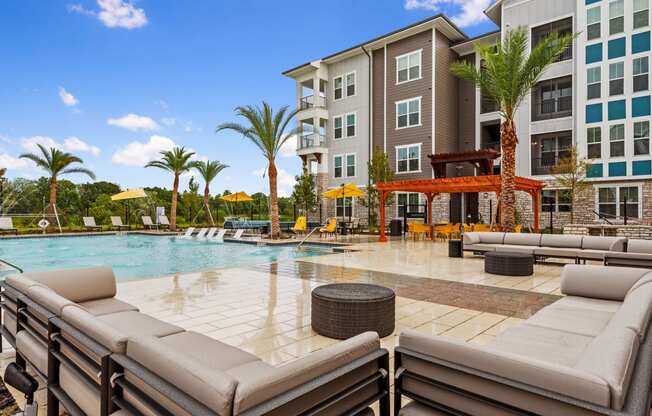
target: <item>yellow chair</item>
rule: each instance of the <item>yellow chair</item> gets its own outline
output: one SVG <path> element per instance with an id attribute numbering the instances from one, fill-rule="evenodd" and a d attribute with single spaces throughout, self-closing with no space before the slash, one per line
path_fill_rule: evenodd
<path id="1" fill-rule="evenodd" d="M 412 223 L 408 223 L 408 236 L 412 236 L 415 240 L 421 237 L 426 237 L 430 232 L 430 225 L 414 222 L 410 222 Z"/>
<path id="2" fill-rule="evenodd" d="M 473 231 L 474 224 L 464 224 L 464 232 L 469 232 Z"/>
<path id="3" fill-rule="evenodd" d="M 305 233 L 307 230 L 307 219 L 305 216 L 301 216 L 297 218 L 297 219 L 294 226 L 292 227 L 292 231 L 297 234 Z"/>
<path id="4" fill-rule="evenodd" d="M 336 235 L 337 223 L 337 218 L 333 217 L 334 218 L 331 218 L 326 226 L 319 229 L 320 235 L 320 237 L 325 236 L 323 235 L 329 236 Z"/>
<path id="5" fill-rule="evenodd" d="M 488 232 L 492 231 L 492 227 L 490 225 L 486 224 L 475 224 L 473 230 L 475 232 Z"/>
<path id="6" fill-rule="evenodd" d="M 515 233 L 522 233 L 522 226 L 521 224 L 517 224 L 515 227 Z"/>

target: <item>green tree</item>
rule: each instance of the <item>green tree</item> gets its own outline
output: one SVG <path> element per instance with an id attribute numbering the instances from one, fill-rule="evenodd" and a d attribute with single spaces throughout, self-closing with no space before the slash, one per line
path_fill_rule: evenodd
<path id="1" fill-rule="evenodd" d="M 315 206 L 317 202 L 317 196 L 315 190 L 315 185 L 314 176 L 304 169 L 303 174 L 295 177 L 296 181 L 293 191 L 292 198 L 297 206 L 303 209 L 306 216 Z"/>
<path id="2" fill-rule="evenodd" d="M 97 196 L 90 205 L 89 210 L 89 214 L 95 218 L 98 224 L 110 224 L 110 217 L 114 215 L 120 215 L 122 210 L 122 205 L 118 202 L 111 200 L 111 194 L 105 193 Z"/>
<path id="3" fill-rule="evenodd" d="M 229 166 L 218 161 L 207 161 L 203 162 L 196 162 L 193 167 L 198 171 L 205 183 L 203 200 L 204 208 L 206 213 L 207 221 L 208 219 L 213 226 L 215 224 L 212 216 L 209 201 L 210 203 L 210 185 L 220 172 Z"/>
<path id="4" fill-rule="evenodd" d="M 57 197 L 57 180 L 60 175 L 73 174 L 77 173 L 86 175 L 95 180 L 95 175 L 91 170 L 78 166 L 72 166 L 76 164 L 84 164 L 82 159 L 69 153 L 61 151 L 55 148 L 47 148 L 40 144 L 37 145 L 41 153 L 29 153 L 21 154 L 20 158 L 31 160 L 39 167 L 44 170 L 49 174 L 49 209 L 52 214 L 56 213 Z"/>
<path id="5" fill-rule="evenodd" d="M 159 152 L 162 156 L 160 160 L 153 161 L 146 164 L 145 167 L 153 167 L 165 170 L 173 174 L 174 178 L 171 200 L 170 217 L 170 230 L 176 230 L 177 211 L 179 180 L 181 174 L 187 172 L 193 167 L 193 163 L 191 160 L 195 153 L 187 150 L 183 147 L 176 147 L 169 151 L 165 151 Z"/>
<path id="6" fill-rule="evenodd" d="M 495 100 L 503 119 L 501 127 L 501 188 L 500 201 L 501 225 L 504 231 L 514 231 L 515 223 L 515 156 L 518 140 L 514 120 L 516 112 L 522 102 L 539 80 L 542 74 L 572 43 L 575 35 L 559 36 L 556 32 L 549 35 L 532 48 L 528 57 L 529 39 L 527 28 L 519 27 L 508 32 L 502 42 L 494 45 L 477 44 L 476 49 L 483 66 L 478 68 L 472 63 L 461 61 L 453 64 L 450 69 L 454 75 L 472 82 L 481 89 L 483 95 Z"/>
<path id="7" fill-rule="evenodd" d="M 368 225 L 370 230 L 376 229 L 378 225 L 378 213 L 380 197 L 375 185 L 384 182 L 392 181 L 394 177 L 394 173 L 391 168 L 388 155 L 377 146 L 374 150 L 371 160 L 368 163 L 368 169 L 369 183 L 367 189 L 367 196 L 360 199 L 361 204 L 369 209 L 369 218 Z M 387 205 L 391 205 L 393 197 L 390 193 L 386 200 Z"/>
<path id="8" fill-rule="evenodd" d="M 280 239 L 279 204 L 277 186 L 277 177 L 278 173 L 275 162 L 276 157 L 281 147 L 297 131 L 285 132 L 290 122 L 298 110 L 289 111 L 287 106 L 282 106 L 276 114 L 268 103 L 263 102 L 262 107 L 250 106 L 237 107 L 235 111 L 237 116 L 243 117 L 247 121 L 247 125 L 235 123 L 225 123 L 218 126 L 216 131 L 231 130 L 241 134 L 255 144 L 262 152 L 268 163 L 267 173 L 269 178 L 270 200 L 271 239 Z"/>
<path id="9" fill-rule="evenodd" d="M 576 200 L 583 195 L 583 193 L 592 185 L 587 180 L 587 175 L 591 164 L 586 160 L 579 157 L 577 148 L 574 145 L 570 150 L 568 155 L 559 160 L 557 164 L 550 170 L 554 178 L 554 183 L 561 188 L 567 199 L 571 201 L 570 218 L 571 225 L 574 221 L 574 209 Z"/>
<path id="10" fill-rule="evenodd" d="M 199 183 L 195 181 L 196 180 L 191 176 L 188 187 L 188 191 L 184 192 L 182 198 L 184 209 L 188 213 L 187 222 L 190 223 L 194 222 L 197 215 L 201 211 L 202 207 L 202 200 L 199 194 Z"/>

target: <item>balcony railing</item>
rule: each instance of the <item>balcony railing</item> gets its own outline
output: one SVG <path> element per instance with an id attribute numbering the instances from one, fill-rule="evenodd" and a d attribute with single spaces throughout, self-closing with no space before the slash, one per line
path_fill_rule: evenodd
<path id="1" fill-rule="evenodd" d="M 569 152 L 563 150 L 558 153 L 553 153 L 551 152 L 537 158 L 533 157 L 531 160 L 531 175 L 548 175 L 552 173 L 553 167 L 557 165 L 560 160 L 568 156 Z"/>
<path id="2" fill-rule="evenodd" d="M 541 100 L 536 97 L 533 109 L 532 119 L 535 121 L 566 117 L 572 115 L 572 96 L 557 97 L 559 98 Z"/>
<path id="3" fill-rule="evenodd" d="M 481 113 L 486 113 L 495 112 L 499 110 L 499 107 L 497 101 L 492 98 L 484 96 L 482 96 L 481 99 Z"/>
<path id="4" fill-rule="evenodd" d="M 300 150 L 304 149 L 308 149 L 318 147 L 326 147 L 326 136 L 322 134 L 312 133 L 303 134 L 298 137 L 298 144 L 297 148 Z"/>
<path id="5" fill-rule="evenodd" d="M 481 143 L 481 148 L 484 149 L 490 149 L 495 150 L 498 152 L 502 151 L 501 150 L 501 146 L 500 141 L 489 141 L 483 140 Z"/>
<path id="6" fill-rule="evenodd" d="M 325 107 L 325 97 L 321 96 L 308 95 L 303 97 L 300 99 L 299 108 L 303 110 L 309 109 L 315 107 Z"/>

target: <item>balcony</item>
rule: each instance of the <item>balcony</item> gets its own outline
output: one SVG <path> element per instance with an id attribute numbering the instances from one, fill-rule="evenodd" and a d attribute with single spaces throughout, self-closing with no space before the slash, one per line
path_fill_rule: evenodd
<path id="1" fill-rule="evenodd" d="M 572 84 L 571 77 L 563 77 L 541 82 L 532 90 L 532 121 L 538 121 L 558 118 L 567 117 L 572 115 Z"/>
<path id="2" fill-rule="evenodd" d="M 299 107 L 300 110 L 306 110 L 315 107 L 325 107 L 325 97 L 321 96 L 316 97 L 313 95 L 303 96 L 300 100 Z"/>
<path id="3" fill-rule="evenodd" d="M 532 156 L 531 163 L 531 175 L 548 175 L 552 173 L 552 168 L 557 165 L 563 159 L 569 156 L 572 145 L 572 131 L 563 131 L 559 132 L 532 136 L 531 147 L 531 152 Z"/>
<path id="4" fill-rule="evenodd" d="M 327 139 L 325 135 L 317 133 L 302 133 L 297 138 L 297 155 L 317 154 L 326 153 L 327 151 Z"/>
<path id="5" fill-rule="evenodd" d="M 499 110 L 499 107 L 497 102 L 492 98 L 484 96 L 481 96 L 481 114 L 495 112 Z"/>

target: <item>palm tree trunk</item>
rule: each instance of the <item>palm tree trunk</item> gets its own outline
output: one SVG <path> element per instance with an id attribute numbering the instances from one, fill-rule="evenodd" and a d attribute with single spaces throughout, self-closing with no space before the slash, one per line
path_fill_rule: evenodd
<path id="1" fill-rule="evenodd" d="M 270 191 L 270 209 L 271 231 L 271 239 L 280 239 L 280 231 L 279 212 L 278 207 L 277 184 L 277 170 L 275 165 L 274 160 L 269 160 L 269 166 L 268 171 Z"/>
<path id="2" fill-rule="evenodd" d="M 517 140 L 517 136 L 513 120 L 506 118 L 502 125 L 501 132 L 502 161 L 501 166 L 501 192 L 500 196 L 501 222 L 502 230 L 506 232 L 513 232 L 515 228 L 515 205 L 516 201 L 515 192 L 515 157 Z"/>
<path id="3" fill-rule="evenodd" d="M 177 203 L 178 195 L 179 179 L 179 175 L 175 174 L 173 186 L 172 196 L 171 209 L 170 228 L 172 231 L 176 231 L 176 219 Z"/>
<path id="4" fill-rule="evenodd" d="M 208 181 L 205 186 L 204 193 L 204 205 L 206 212 L 207 217 L 211 224 L 212 225 L 214 225 L 214 223 L 212 215 L 210 211 L 210 204 L 209 206 L 210 194 L 209 186 Z"/>
<path id="5" fill-rule="evenodd" d="M 57 179 L 54 175 L 50 180 L 49 189 L 49 197 L 48 214 L 55 216 L 56 212 L 55 208 L 57 200 Z M 51 224 L 48 228 L 54 231 L 56 218 L 54 217 L 50 217 L 49 220 Z"/>

